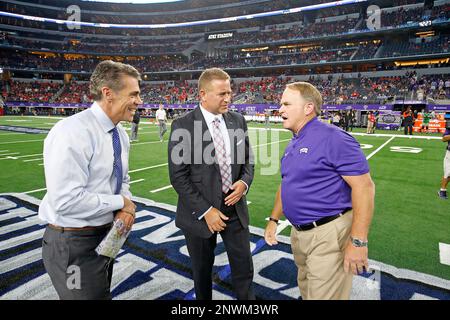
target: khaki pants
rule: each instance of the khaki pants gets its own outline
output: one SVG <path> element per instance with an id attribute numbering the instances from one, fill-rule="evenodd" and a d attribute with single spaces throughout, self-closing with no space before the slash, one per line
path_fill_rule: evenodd
<path id="1" fill-rule="evenodd" d="M 307 231 L 297 231 L 293 226 L 291 233 L 291 244 L 295 262 L 298 268 L 298 284 L 302 298 L 305 300 L 339 300 L 349 299 L 352 286 L 352 273 L 345 273 L 343 265 L 344 253 L 345 248 L 349 240 L 353 215 L 351 210 L 344 215 L 330 222 Z"/>

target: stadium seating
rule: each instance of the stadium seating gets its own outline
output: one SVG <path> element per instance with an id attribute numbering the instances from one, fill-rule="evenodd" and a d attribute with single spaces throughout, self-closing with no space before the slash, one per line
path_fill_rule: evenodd
<path id="1" fill-rule="evenodd" d="M 7 101 L 48 101 L 56 94 L 52 100 L 61 103 L 90 102 L 89 90 L 85 82 L 96 65 L 104 59 L 112 59 L 130 63 L 144 74 L 142 95 L 145 103 L 195 103 L 198 94 L 195 82 L 185 81 L 194 78 L 205 68 L 217 66 L 227 69 L 235 77 L 239 78 L 234 87 L 236 101 L 243 103 L 277 103 L 285 85 L 291 78 L 282 76 L 329 74 L 330 77 L 309 78 L 323 93 L 325 102 L 334 104 L 351 103 L 383 103 L 388 99 L 419 96 L 423 99 L 449 99 L 449 88 L 440 86 L 441 82 L 446 83 L 448 77 L 445 73 L 437 76 L 421 75 L 418 79 L 402 73 L 393 76 L 377 73 L 351 78 L 342 76 L 347 72 L 358 73 L 372 71 L 399 70 L 403 68 L 395 59 L 417 57 L 424 59 L 430 56 L 444 59 L 438 61 L 413 65 L 410 69 L 448 66 L 450 36 L 444 27 L 448 22 L 450 5 L 440 2 L 431 7 L 411 0 L 399 0 L 381 4 L 381 31 L 371 34 L 366 23 L 365 6 L 358 4 L 324 8 L 319 10 L 232 21 L 226 23 L 167 28 L 130 29 L 85 27 L 73 31 L 60 24 L 0 16 L 0 67 L 13 73 L 9 85 L 4 84 L 1 90 Z M 206 7 L 199 5 L 176 5 L 145 7 L 149 14 L 144 16 L 133 7 L 124 5 L 117 15 L 117 5 L 103 5 L 87 4 L 82 18 L 87 22 L 125 24 L 184 23 L 187 12 L 192 21 L 290 9 L 300 5 L 295 0 L 272 1 L 260 0 L 264 8 L 259 3 L 232 1 L 227 2 L 211 1 Z M 1 3 L 0 9 L 13 13 L 57 19 L 67 19 L 67 13 L 59 7 L 43 11 L 29 0 L 21 3 Z M 421 30 L 419 23 L 428 19 L 442 26 L 425 37 L 418 37 L 407 30 Z M 232 38 L 214 42 L 206 39 L 207 34 L 232 31 Z M 63 74 L 72 74 L 71 83 L 62 84 Z M 308 1 L 301 5 L 320 5 L 329 1 Z M 48 87 L 46 79 L 60 80 Z M 388 30 L 396 30 L 392 36 L 387 36 Z M 37 88 L 43 92 L 31 94 Z"/>

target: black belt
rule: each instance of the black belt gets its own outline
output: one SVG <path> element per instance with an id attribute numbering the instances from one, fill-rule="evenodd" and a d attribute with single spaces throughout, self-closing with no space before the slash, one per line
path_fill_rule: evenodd
<path id="1" fill-rule="evenodd" d="M 292 225 L 299 231 L 306 231 L 325 224 L 334 220 L 342 216 L 346 213 L 353 209 L 351 208 L 347 208 L 341 213 L 331 216 L 325 217 L 311 223 L 300 225 Z"/>

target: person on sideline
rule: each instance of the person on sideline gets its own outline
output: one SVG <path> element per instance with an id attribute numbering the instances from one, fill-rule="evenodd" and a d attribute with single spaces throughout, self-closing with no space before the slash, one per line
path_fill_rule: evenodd
<path id="1" fill-rule="evenodd" d="M 160 104 L 159 108 L 156 112 L 155 117 L 156 115 L 156 120 L 159 126 L 159 138 L 162 143 L 164 135 L 166 133 L 167 129 L 166 125 L 167 119 L 167 114 L 162 104 Z"/>
<path id="2" fill-rule="evenodd" d="M 305 82 L 297 82 L 287 85 L 281 99 L 280 115 L 283 119 L 283 127 L 292 131 L 294 135 L 281 160 L 281 184 L 276 195 L 274 206 L 265 231 L 265 241 L 270 245 L 276 244 L 276 232 L 278 221 L 283 213 L 293 226 L 291 230 L 291 244 L 295 262 L 298 268 L 298 285 L 303 299 L 349 299 L 352 286 L 352 275 L 359 273 L 368 268 L 368 234 L 374 208 L 374 184 L 370 176 L 368 163 L 358 143 L 351 135 L 335 126 L 318 121 L 317 116 L 320 112 L 322 104 L 322 96 L 314 86 Z"/>
<path id="3" fill-rule="evenodd" d="M 408 106 L 404 113 L 403 114 L 403 115 L 404 135 L 412 135 L 413 133 L 414 115 L 413 110 L 412 112 L 411 107 Z"/>
<path id="4" fill-rule="evenodd" d="M 138 133 L 140 118 L 140 113 L 137 109 L 133 117 L 133 119 L 131 125 L 131 136 L 130 141 L 138 141 Z"/>
<path id="5" fill-rule="evenodd" d="M 373 112 L 374 111 L 369 111 L 368 116 L 367 129 L 366 133 L 369 134 L 373 134 L 374 132 L 374 128 L 376 120 L 375 116 Z"/>
<path id="6" fill-rule="evenodd" d="M 219 233 L 223 240 L 227 253 L 231 269 L 231 279 L 236 298 L 241 300 L 255 299 L 253 287 L 253 263 L 250 249 L 249 218 L 246 196 L 253 179 L 254 168 L 245 119 L 241 114 L 229 111 L 232 95 L 230 77 L 223 69 L 213 68 L 204 70 L 199 79 L 198 84 L 200 103 L 196 109 L 173 121 L 169 144 L 169 174 L 171 183 L 178 195 L 178 201 L 176 215 L 176 226 L 181 229 L 185 237 L 188 251 L 191 259 L 196 300 L 212 300 L 212 272 L 215 255 L 214 251 Z"/>
<path id="7" fill-rule="evenodd" d="M 442 140 L 443 142 L 447 142 L 446 155 L 445 153 L 444 162 L 444 174 L 441 181 L 441 187 L 438 193 L 438 196 L 442 199 L 448 199 L 447 192 L 447 186 L 450 180 L 450 120 L 447 120 L 447 123 L 446 130 L 443 135 Z"/>
<path id="8" fill-rule="evenodd" d="M 129 188 L 128 161 L 130 144 L 128 136 L 119 121 L 132 121 L 137 108 L 141 104 L 139 84 L 140 73 L 133 66 L 111 61 L 103 61 L 97 65 L 90 79 L 90 89 L 94 102 L 90 108 L 58 122 L 50 131 L 44 142 L 44 166 L 47 191 L 39 207 L 39 218 L 48 223 L 42 240 L 42 255 L 45 268 L 60 299 L 111 299 L 110 287 L 114 260 L 97 254 L 95 250 L 109 231 L 114 220 L 121 219 L 124 225 L 121 232 L 128 232 L 134 223 L 136 206 L 132 203 Z M 69 276 L 79 277 L 79 283 L 68 281 Z"/>

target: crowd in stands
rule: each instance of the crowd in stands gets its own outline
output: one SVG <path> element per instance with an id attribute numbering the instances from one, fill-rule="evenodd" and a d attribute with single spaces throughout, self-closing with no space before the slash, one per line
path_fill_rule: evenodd
<path id="1" fill-rule="evenodd" d="M 329 104 L 375 104 L 391 102 L 395 99 L 417 100 L 433 99 L 437 100 L 450 99 L 450 75 L 433 75 L 418 77 L 414 71 L 403 76 L 370 78 L 361 76 L 357 78 L 334 78 L 330 76 L 326 79 L 312 76 L 307 80 L 315 85 L 323 95 L 324 103 Z M 91 99 L 88 82 L 74 82 L 64 85 L 60 83 L 44 81 L 25 82 L 13 81 L 10 86 L 10 90 L 6 94 L 6 101 L 49 102 L 52 97 L 64 86 L 61 94 L 57 97 L 56 102 L 63 103 L 89 103 Z M 291 77 L 267 77 L 256 80 L 249 80 L 236 83 L 232 83 L 234 99 L 234 103 L 279 103 L 281 96 L 286 84 L 293 81 Z M 189 104 L 198 102 L 198 92 L 196 83 L 184 81 L 171 81 L 158 83 L 143 82 L 141 86 L 141 97 L 144 103 L 155 104 Z"/>
<path id="2" fill-rule="evenodd" d="M 69 85 L 65 85 L 65 87 L 62 93 L 56 100 L 60 103 L 89 103 L 92 99 L 89 90 L 89 82 L 76 82 L 72 81 Z"/>
<path id="3" fill-rule="evenodd" d="M 111 41 L 106 47 L 104 42 L 86 40 L 72 41 L 60 41 L 56 43 L 40 39 L 33 40 L 27 39 L 23 39 L 6 35 L 4 39 L 0 39 L 0 45 L 20 46 L 20 47 L 32 49 L 57 51 L 71 53 L 69 52 L 86 53 L 98 53 L 111 54 L 111 52 L 119 52 L 122 54 L 140 54 L 144 55 L 153 54 L 157 54 L 180 53 L 184 50 L 188 49 L 199 37 L 191 40 L 179 39 L 161 39 L 148 41 L 127 40 L 129 41 Z"/>
<path id="4" fill-rule="evenodd" d="M 61 87 L 61 83 L 41 81 L 24 82 L 20 82 L 14 81 L 10 86 L 9 92 L 5 91 L 3 94 L 5 98 L 5 101 L 32 102 L 44 102 L 48 103 Z"/>
<path id="5" fill-rule="evenodd" d="M 190 84 L 184 81 L 183 82 L 179 81 L 180 82 L 162 83 L 156 84 L 144 83 L 141 88 L 141 96 L 142 100 L 146 103 L 154 104 L 158 103 L 173 104 L 177 104 L 181 103 L 185 104 L 196 103 L 198 102 L 198 92 L 196 84 Z"/>
<path id="6" fill-rule="evenodd" d="M 0 65 L 9 67 L 10 68 L 28 70 L 32 69 L 43 70 L 77 72 L 91 72 L 101 60 L 93 57 L 89 58 L 66 58 L 62 55 L 39 55 L 24 53 L 18 55 L 13 51 L 2 50 L 0 53 Z M 189 65 L 181 55 L 173 56 L 163 56 L 148 56 L 144 58 L 125 58 L 122 62 L 131 64 L 136 67 L 139 71 L 144 72 L 169 71 L 174 70 L 182 70 Z"/>

